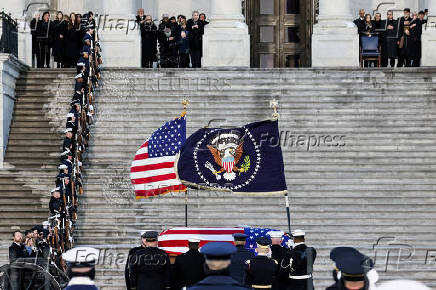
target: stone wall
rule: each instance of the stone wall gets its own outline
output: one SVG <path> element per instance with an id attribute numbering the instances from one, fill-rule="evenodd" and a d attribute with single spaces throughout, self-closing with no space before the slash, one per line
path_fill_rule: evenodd
<path id="1" fill-rule="evenodd" d="M 15 101 L 15 87 L 16 81 L 19 76 L 21 71 L 27 70 L 27 67 L 15 57 L 12 55 L 0 53 L 0 91 L 2 100 L 0 103 L 0 114 L 2 126 L 0 128 L 0 143 L 1 147 L 0 154 L 0 165 L 2 167 L 8 141 L 9 132 L 13 114 Z"/>

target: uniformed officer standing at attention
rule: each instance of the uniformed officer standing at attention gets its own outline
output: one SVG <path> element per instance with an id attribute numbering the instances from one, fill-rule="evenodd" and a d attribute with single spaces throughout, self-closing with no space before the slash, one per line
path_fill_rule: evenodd
<path id="1" fill-rule="evenodd" d="M 200 252 L 205 255 L 205 273 L 207 277 L 193 286 L 186 289 L 189 290 L 237 290 L 248 289 L 230 277 L 229 267 L 231 262 L 231 255 L 236 252 L 236 247 L 229 243 L 225 242 L 209 242 L 201 248 Z"/>
<path id="2" fill-rule="evenodd" d="M 94 283 L 95 273 L 95 264 L 98 259 L 99 255 L 99 251 L 97 249 L 88 247 L 76 247 L 65 252 L 62 257 L 67 264 L 68 268 L 68 275 L 71 279 L 68 284 L 67 288 L 64 290 L 98 290 Z"/>
<path id="3" fill-rule="evenodd" d="M 290 251 L 286 252 L 284 257 L 280 265 L 280 271 L 279 275 L 281 279 L 286 277 L 289 278 L 288 289 L 297 290 L 310 290 L 314 289 L 312 275 L 314 262 L 316 258 L 316 251 L 314 248 L 305 246 L 305 232 L 299 229 L 292 232 L 292 235 L 294 243 L 293 247 Z"/>
<path id="4" fill-rule="evenodd" d="M 284 233 L 283 231 L 271 231 L 267 233 L 271 238 L 272 245 L 271 246 L 271 258 L 275 260 L 280 264 L 285 254 L 288 249 L 283 247 L 282 246 L 283 237 Z M 272 289 L 278 289 L 276 290 L 286 289 L 286 285 L 288 284 L 288 278 L 286 277 L 278 277 L 274 283 Z"/>
<path id="5" fill-rule="evenodd" d="M 144 234 L 145 240 L 145 247 L 137 250 L 133 256 L 129 261 L 129 269 L 130 285 L 131 289 L 144 290 L 157 290 L 170 289 L 170 274 L 171 270 L 170 259 L 166 252 L 158 248 L 158 232 L 154 231 L 148 231 Z"/>
<path id="6" fill-rule="evenodd" d="M 187 252 L 180 255 L 176 257 L 175 262 L 175 271 L 176 277 L 172 278 L 176 280 L 176 285 L 179 289 L 184 287 L 188 287 L 192 286 L 198 282 L 205 278 L 204 267 L 204 261 L 205 263 L 204 255 L 199 252 L 199 246 L 200 240 L 196 239 L 188 239 L 188 245 L 189 249 Z"/>
<path id="7" fill-rule="evenodd" d="M 234 240 L 237 250 L 232 256 L 231 258 L 230 273 L 232 278 L 238 282 L 244 284 L 245 268 L 246 261 L 251 259 L 255 257 L 254 253 L 245 248 L 247 235 L 242 233 L 237 233 L 233 235 Z"/>
<path id="8" fill-rule="evenodd" d="M 352 290 L 356 289 L 361 290 L 365 290 L 373 288 L 378 279 L 378 275 L 373 268 L 374 265 L 372 260 L 355 249 L 350 247 L 337 247 L 330 252 L 330 257 L 335 263 L 334 278 L 336 282 L 325 290 Z"/>
<path id="9" fill-rule="evenodd" d="M 128 255 L 125 267 L 125 276 L 126 288 L 127 290 L 131 290 L 132 289 L 130 283 L 130 264 L 129 262 L 132 258 L 137 250 L 141 249 L 146 247 L 146 241 L 145 234 L 144 232 L 141 236 L 141 245 L 130 249 Z"/>
<path id="10" fill-rule="evenodd" d="M 246 262 L 245 275 L 245 284 L 249 286 L 254 289 L 271 289 L 273 284 L 276 279 L 278 271 L 278 262 L 270 258 L 271 251 L 270 247 L 271 243 L 271 238 L 268 236 L 258 238 L 256 242 L 257 244 L 256 253 L 257 251 L 257 256 L 251 259 Z"/>

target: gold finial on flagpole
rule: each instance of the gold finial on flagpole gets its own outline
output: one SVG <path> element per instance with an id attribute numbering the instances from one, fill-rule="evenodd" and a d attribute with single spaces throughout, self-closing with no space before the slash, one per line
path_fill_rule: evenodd
<path id="1" fill-rule="evenodd" d="M 273 110 L 273 115 L 272 113 L 273 120 L 278 120 L 279 116 L 278 109 L 279 103 L 278 105 L 278 100 L 274 99 L 270 101 L 270 106 Z"/>
<path id="2" fill-rule="evenodd" d="M 189 100 L 188 99 L 184 99 L 183 98 L 182 103 L 184 107 L 184 111 L 186 114 L 187 108 L 187 107 L 189 104 Z"/>

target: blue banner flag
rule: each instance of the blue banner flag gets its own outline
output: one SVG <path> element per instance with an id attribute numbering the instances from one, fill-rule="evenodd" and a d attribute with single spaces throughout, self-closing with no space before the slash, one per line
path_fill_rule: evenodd
<path id="1" fill-rule="evenodd" d="M 226 129 L 218 128 L 202 128 L 190 136 L 182 147 L 180 153 L 177 166 L 179 179 L 187 186 L 206 189 L 221 190 L 244 193 L 286 193 L 286 187 L 283 159 L 278 128 L 278 121 L 272 121 L 268 120 L 249 124 L 239 128 Z"/>

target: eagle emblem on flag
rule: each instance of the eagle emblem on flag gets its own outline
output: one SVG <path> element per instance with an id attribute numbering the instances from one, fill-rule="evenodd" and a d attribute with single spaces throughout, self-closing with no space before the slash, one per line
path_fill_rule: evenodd
<path id="1" fill-rule="evenodd" d="M 233 181 L 236 177 L 236 173 L 240 174 L 245 172 L 250 168 L 249 160 L 249 156 L 247 155 L 244 162 L 241 167 L 237 166 L 240 161 L 243 154 L 244 136 L 241 137 L 238 132 L 230 132 L 226 133 L 219 133 L 211 140 L 207 146 L 211 153 L 215 162 L 220 167 L 216 171 L 214 167 L 208 160 L 205 164 L 205 167 L 209 169 L 215 176 L 217 180 L 220 180 L 222 175 L 226 181 Z"/>

